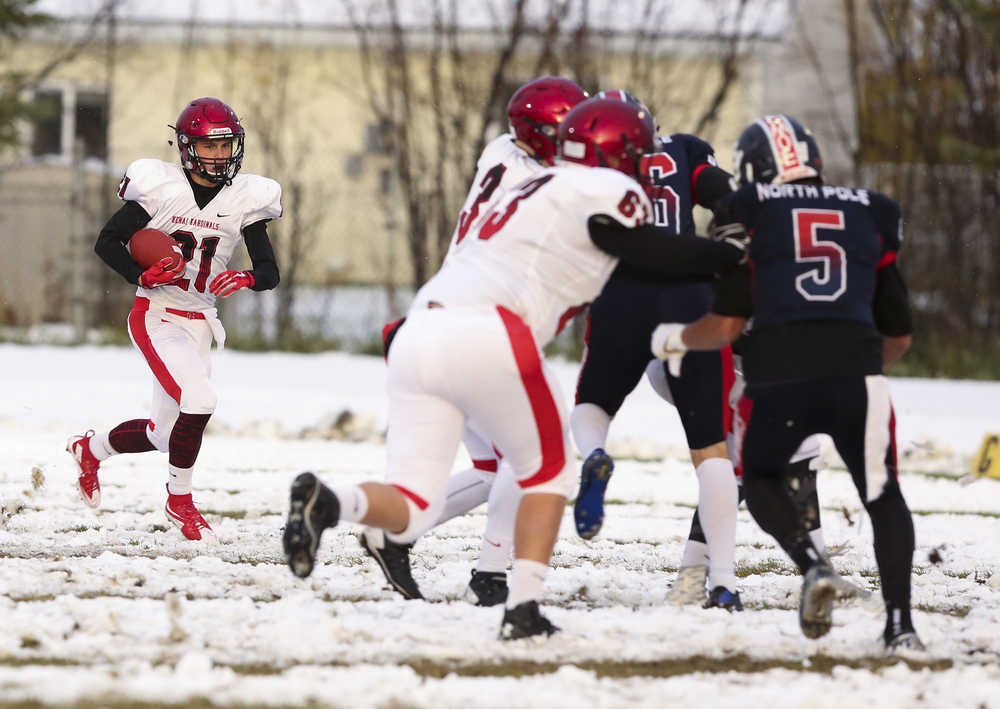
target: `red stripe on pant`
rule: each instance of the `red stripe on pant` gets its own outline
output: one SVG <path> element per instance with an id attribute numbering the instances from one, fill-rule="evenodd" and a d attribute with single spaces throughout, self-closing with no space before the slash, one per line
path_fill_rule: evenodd
<path id="1" fill-rule="evenodd" d="M 428 502 L 418 495 L 403 486 L 396 484 L 391 485 L 396 488 L 408 498 L 421 510 L 425 510 L 428 506 Z"/>
<path id="2" fill-rule="evenodd" d="M 737 404 L 736 416 L 739 421 L 739 427 L 734 426 L 734 432 L 736 439 L 735 443 L 738 451 L 738 459 L 734 467 L 734 471 L 738 478 L 744 478 L 745 473 L 744 466 L 744 459 L 743 450 L 750 421 L 752 415 L 753 405 L 753 401 L 744 395 L 740 399 Z"/>
<path id="3" fill-rule="evenodd" d="M 566 463 L 563 430 L 558 408 L 544 376 L 541 359 L 531 331 L 521 318 L 506 308 L 498 305 L 497 309 L 506 329 L 521 378 L 531 406 L 539 436 L 542 454 L 542 465 L 532 476 L 518 482 L 521 488 L 529 488 L 549 481 L 560 473 Z"/>
<path id="4" fill-rule="evenodd" d="M 479 459 L 472 461 L 474 468 L 486 472 L 496 473 L 498 470 L 498 461 L 495 459 Z"/>
<path id="5" fill-rule="evenodd" d="M 181 388 L 171 375 L 166 366 L 154 348 L 146 328 L 145 317 L 149 307 L 149 298 L 137 297 L 128 319 L 130 330 L 138 347 L 145 358 L 156 379 L 170 397 L 180 404 Z"/>
<path id="6" fill-rule="evenodd" d="M 720 350 L 722 365 L 722 396 L 723 426 L 723 442 L 727 434 L 731 429 L 733 421 L 733 413 L 729 403 L 730 393 L 735 383 L 735 373 L 732 346 L 727 346 Z"/>

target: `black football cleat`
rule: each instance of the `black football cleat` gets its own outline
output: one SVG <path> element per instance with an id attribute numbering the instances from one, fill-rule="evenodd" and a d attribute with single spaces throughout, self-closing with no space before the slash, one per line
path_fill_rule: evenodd
<path id="1" fill-rule="evenodd" d="M 823 636 L 829 632 L 832 626 L 832 616 L 833 602 L 837 594 L 833 579 L 836 574 L 827 564 L 817 563 L 806 572 L 803 582 L 800 599 L 799 616 L 800 628 L 805 636 L 812 639 L 816 639 Z"/>
<path id="2" fill-rule="evenodd" d="M 298 475 L 293 482 L 290 491 L 290 505 L 283 536 L 283 545 L 286 561 L 294 574 L 301 578 L 308 577 L 312 572 L 321 535 L 324 529 L 336 526 L 339 519 L 339 501 L 332 491 L 320 482 L 312 472 L 305 472 Z"/>
<path id="3" fill-rule="evenodd" d="M 376 560 L 390 586 L 408 600 L 424 599 L 412 575 L 409 556 L 413 544 L 400 544 L 390 541 L 381 529 L 366 527 L 359 536 L 359 543 L 369 556 Z"/>
<path id="4" fill-rule="evenodd" d="M 925 659 L 927 651 L 925 646 L 914 630 L 910 629 L 905 631 L 897 633 L 891 636 L 887 634 L 883 638 L 885 645 L 885 651 L 887 655 L 892 656 L 911 659 Z"/>
<path id="5" fill-rule="evenodd" d="M 731 591 L 723 586 L 716 586 L 711 591 L 708 598 L 703 605 L 703 608 L 721 608 L 733 612 L 742 612 L 744 608 L 738 591 Z"/>
<path id="6" fill-rule="evenodd" d="M 580 487 L 574 506 L 574 519 L 577 532 L 582 539 L 590 540 L 600 532 L 604 517 L 604 500 L 606 489 L 614 468 L 614 461 L 603 449 L 599 448 L 590 453 L 582 465 Z"/>
<path id="7" fill-rule="evenodd" d="M 805 636 L 814 639 L 821 637 L 829 632 L 832 626 L 832 615 L 833 601 L 854 598 L 866 598 L 870 596 L 870 592 L 860 588 L 843 578 L 826 562 L 822 561 L 813 565 L 805 574 L 801 592 L 799 613 L 800 627 Z"/>
<path id="8" fill-rule="evenodd" d="M 473 570 L 470 582 L 463 597 L 466 601 L 477 606 L 486 607 L 498 605 L 506 602 L 509 591 L 505 572 L 484 572 Z"/>
<path id="9" fill-rule="evenodd" d="M 541 614 L 537 601 L 532 600 L 521 603 L 514 608 L 505 610 L 499 636 L 500 640 L 514 640 L 538 636 L 550 636 L 560 630 Z"/>

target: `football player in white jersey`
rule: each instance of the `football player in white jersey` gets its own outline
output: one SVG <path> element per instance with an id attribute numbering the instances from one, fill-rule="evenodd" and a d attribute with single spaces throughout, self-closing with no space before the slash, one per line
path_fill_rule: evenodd
<path id="1" fill-rule="evenodd" d="M 129 165 L 117 191 L 125 205 L 104 225 L 94 249 L 100 257 L 129 282 L 138 285 L 135 302 L 128 319 L 129 336 L 155 375 L 150 417 L 126 421 L 108 431 L 71 436 L 66 447 L 78 465 L 78 488 L 85 503 L 96 509 L 100 504 L 99 464 L 112 455 L 156 450 L 169 453 L 166 516 L 190 540 L 215 540 L 214 532 L 195 507 L 192 497 L 192 473 L 206 426 L 218 399 L 210 381 L 210 351 L 213 338 L 221 349 L 226 337 L 214 306 L 217 297 L 226 297 L 241 289 L 265 290 L 275 288 L 280 276 L 266 227 L 267 221 L 281 217 L 281 188 L 275 180 L 239 172 L 244 155 L 244 131 L 234 110 L 217 98 L 199 98 L 183 109 L 174 128 L 182 165 L 151 159 L 139 159 Z M 133 233 L 144 227 L 160 229 L 181 243 L 184 259 L 172 272 L 166 259 L 144 270 L 131 257 L 126 246 Z M 250 271 L 236 271 L 226 268 L 239 243 L 245 243 L 253 265 Z"/>
<path id="2" fill-rule="evenodd" d="M 742 248 L 694 237 L 658 238 L 650 225 L 652 206 L 637 178 L 642 155 L 654 149 L 653 128 L 640 109 L 619 101 L 592 99 L 577 105 L 559 126 L 558 139 L 561 161 L 510 190 L 471 230 L 441 271 L 419 290 L 389 353 L 389 414 L 386 481 L 326 488 L 313 473 L 301 473 L 293 482 L 283 544 L 289 567 L 300 578 L 312 573 L 321 532 L 343 520 L 384 528 L 395 542 L 412 542 L 440 517 L 451 467 L 467 421 L 497 446 L 523 489 L 515 529 L 513 572 L 500 634 L 503 640 L 550 634 L 558 630 L 539 611 L 538 602 L 566 503 L 575 486 L 564 398 L 540 352 L 571 310 L 595 298 L 621 258 L 640 264 L 665 278 L 727 270 L 743 258 Z"/>
<path id="3" fill-rule="evenodd" d="M 463 242 L 477 220 L 486 214 L 508 190 L 553 164 L 556 153 L 556 136 L 559 124 L 574 106 L 587 98 L 586 92 L 574 82 L 563 77 L 547 76 L 527 82 L 513 94 L 506 107 L 510 131 L 492 140 L 485 148 L 478 161 L 476 174 L 458 219 L 444 264 Z M 448 481 L 445 506 L 436 526 L 488 502 L 488 519 L 481 543 L 480 555 L 465 594 L 466 600 L 479 606 L 490 606 L 505 602 L 508 592 L 506 570 L 513 545 L 514 520 L 517 513 L 519 490 L 508 466 L 504 465 L 491 442 L 467 425 L 462 438 L 474 466 L 452 476 Z M 363 548 L 377 561 L 389 584 L 407 599 L 420 599 L 422 595 L 412 575 L 409 559 L 411 544 L 393 543 L 380 529 L 369 527 L 362 532 L 360 539 Z M 383 333 L 386 355 L 402 319 L 386 326 Z"/>

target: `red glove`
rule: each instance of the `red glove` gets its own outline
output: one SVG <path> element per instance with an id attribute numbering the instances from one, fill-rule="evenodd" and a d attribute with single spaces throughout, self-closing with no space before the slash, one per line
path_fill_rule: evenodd
<path id="1" fill-rule="evenodd" d="M 226 297 L 243 288 L 252 287 L 255 283 L 254 275 L 247 271 L 240 271 L 226 270 L 215 277 L 209 286 L 210 292 L 219 297 Z"/>
<path id="2" fill-rule="evenodd" d="M 152 288 L 170 283 L 180 277 L 184 270 L 186 263 L 183 259 L 179 260 L 177 265 L 173 269 L 168 268 L 172 260 L 172 257 L 165 257 L 151 266 L 140 275 L 139 284 L 144 288 Z"/>

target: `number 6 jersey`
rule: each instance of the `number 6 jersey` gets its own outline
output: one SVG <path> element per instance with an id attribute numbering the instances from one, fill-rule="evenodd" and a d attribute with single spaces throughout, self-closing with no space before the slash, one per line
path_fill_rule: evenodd
<path id="1" fill-rule="evenodd" d="M 242 241 L 242 229 L 254 223 L 281 217 L 281 186 L 273 180 L 252 174 L 240 173 L 202 208 L 198 207 L 188 180 L 181 166 L 155 159 L 139 159 L 130 164 L 120 185 L 118 195 L 124 201 L 135 201 L 152 217 L 146 227 L 158 229 L 170 235 L 181 244 L 187 264 L 183 276 L 170 284 L 150 289 L 138 288 L 137 295 L 148 298 L 153 305 L 191 311 L 205 310 L 214 307 L 216 297 L 209 292 L 208 287 L 214 277 L 226 269 L 238 244 Z"/>

